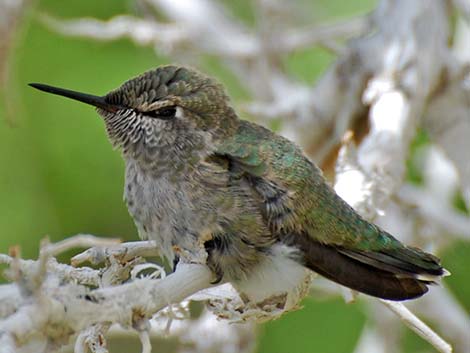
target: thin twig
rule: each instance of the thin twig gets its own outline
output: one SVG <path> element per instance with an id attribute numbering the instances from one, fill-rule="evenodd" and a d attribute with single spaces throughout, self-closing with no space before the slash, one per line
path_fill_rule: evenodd
<path id="1" fill-rule="evenodd" d="M 136 242 L 127 242 L 115 247 L 115 244 L 111 244 L 100 246 L 95 246 L 73 257 L 71 261 L 72 266 L 77 266 L 87 261 L 96 265 L 102 263 L 111 256 L 119 259 L 124 262 L 139 256 L 144 257 L 149 257 L 160 256 L 160 252 L 154 241 L 138 241 Z"/>
<path id="2" fill-rule="evenodd" d="M 452 349 L 451 345 L 444 340 L 428 326 L 418 318 L 408 309 L 401 303 L 384 300 L 380 300 L 381 304 L 382 303 L 400 318 L 405 324 L 407 326 L 425 340 L 434 346 L 439 352 L 446 353 L 451 353 Z"/>
<path id="3" fill-rule="evenodd" d="M 150 340 L 150 336 L 148 331 L 142 331 L 140 332 L 139 333 L 139 338 L 141 342 L 142 346 L 142 353 L 151 353 L 152 348 Z"/>

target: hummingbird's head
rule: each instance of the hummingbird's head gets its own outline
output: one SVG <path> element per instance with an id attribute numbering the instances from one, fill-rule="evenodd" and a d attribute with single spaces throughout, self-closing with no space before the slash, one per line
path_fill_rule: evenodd
<path id="1" fill-rule="evenodd" d="M 195 150 L 203 154 L 212 152 L 214 142 L 232 133 L 238 124 L 238 118 L 231 107 L 223 86 L 214 80 L 192 69 L 169 65 L 148 71 L 126 82 L 118 88 L 103 96 L 95 96 L 40 84 L 29 84 L 43 91 L 68 97 L 97 107 L 97 111 L 104 119 L 109 138 L 113 145 L 122 148 L 125 156 L 137 158 L 144 152 L 171 154 L 176 151 L 181 155 L 194 155 Z"/>

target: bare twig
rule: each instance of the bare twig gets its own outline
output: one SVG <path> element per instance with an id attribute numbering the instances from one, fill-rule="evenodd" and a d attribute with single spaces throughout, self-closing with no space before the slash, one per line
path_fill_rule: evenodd
<path id="1" fill-rule="evenodd" d="M 129 242 L 116 246 L 97 246 L 89 249 L 73 257 L 71 260 L 72 266 L 78 266 L 78 265 L 88 261 L 94 265 L 102 263 L 112 255 L 114 257 L 119 259 L 124 262 L 139 256 L 146 257 L 157 256 L 161 255 L 154 241 L 138 241 L 136 242 Z"/>
<path id="2" fill-rule="evenodd" d="M 425 324 L 420 320 L 413 314 L 401 303 L 383 300 L 380 300 L 383 304 L 398 316 L 407 326 L 421 337 L 433 345 L 439 352 L 446 353 L 452 353 L 452 347 Z"/>

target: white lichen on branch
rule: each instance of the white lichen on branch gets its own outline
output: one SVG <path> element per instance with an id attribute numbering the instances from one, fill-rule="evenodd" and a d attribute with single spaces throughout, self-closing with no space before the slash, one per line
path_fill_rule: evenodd
<path id="1" fill-rule="evenodd" d="M 263 303 L 245 303 L 228 283 L 218 288 L 212 288 L 213 273 L 203 264 L 180 261 L 174 273 L 166 275 L 161 267 L 146 262 L 142 256 L 153 256 L 157 250 L 151 241 L 117 244 L 113 239 L 102 239 L 87 235 L 79 235 L 54 244 L 44 240 L 38 261 L 27 260 L 0 254 L 0 262 L 10 266 L 6 276 L 15 283 L 0 286 L 0 344 L 0 352 L 26 352 L 32 344 L 37 352 L 53 352 L 65 345 L 71 338 L 75 339 L 75 352 L 84 352 L 87 348 L 94 352 L 106 352 L 106 334 L 112 325 L 118 324 L 125 328 L 136 330 L 142 342 L 144 352 L 148 352 L 150 345 L 148 333 L 150 326 L 149 321 L 157 314 L 171 320 L 175 319 L 173 305 L 181 302 L 188 297 L 192 300 L 209 302 L 209 308 L 220 317 L 236 321 L 261 321 L 277 317 L 297 303 L 307 294 L 309 283 L 300 291 L 285 297 L 275 297 Z M 94 246 L 73 258 L 74 263 L 90 261 L 96 264 L 104 262 L 105 266 L 97 270 L 85 267 L 80 268 L 58 263 L 52 256 L 77 246 Z M 149 269 L 155 270 L 160 275 L 139 277 L 138 273 Z"/>
<path id="2" fill-rule="evenodd" d="M 2 254 L 0 261 L 10 265 L 9 277 L 15 283 L 4 285 L 0 290 L 0 352 L 27 352 L 33 345 L 36 352 L 53 352 L 68 344 L 71 338 L 75 340 L 75 352 L 85 352 L 88 347 L 93 352 L 106 352 L 106 335 L 112 325 L 118 324 L 125 328 L 136 330 L 143 345 L 143 352 L 148 352 L 150 348 L 149 334 L 151 326 L 149 322 L 155 317 L 174 319 L 172 305 L 187 299 L 208 302 L 208 308 L 220 318 L 233 322 L 258 322 L 276 318 L 294 307 L 308 292 L 310 281 L 293 293 L 285 293 L 294 297 L 289 300 L 282 296 L 276 296 L 259 303 L 252 303 L 242 300 L 236 291 L 228 283 L 214 288 L 211 283 L 214 274 L 203 264 L 180 263 L 173 274 L 158 277 L 150 276 L 128 280 L 133 267 L 138 267 L 138 272 L 145 267 L 156 268 L 151 264 L 143 265 L 144 259 L 140 257 L 139 250 L 146 255 L 152 242 L 137 242 L 118 245 L 112 240 L 80 235 L 55 244 L 44 242 L 37 262 Z M 106 266 L 97 271 L 87 267 L 78 268 L 58 263 L 52 256 L 77 245 L 84 246 L 98 245 L 79 256 L 83 259 L 92 254 L 104 252 Z M 400 311 L 406 313 L 400 317 L 421 332 L 426 325 L 408 311 Z M 425 338 L 437 347 L 444 347 L 443 340 L 429 329 Z M 132 252 L 134 258 L 123 256 Z M 113 254 L 125 260 L 120 261 Z M 438 337 L 440 344 L 434 343 Z M 451 352 L 442 348 L 441 352 Z M 158 274 L 163 270 L 157 267 Z"/>
<path id="3" fill-rule="evenodd" d="M 117 261 L 111 254 L 107 261 L 107 266 L 98 271 L 86 268 L 77 268 L 59 264 L 49 255 L 68 249 L 67 244 L 71 246 L 79 245 L 100 246 L 111 243 L 109 239 L 103 239 L 77 236 L 55 245 L 48 244 L 43 247 L 38 261 L 26 261 L 5 255 L 1 257 L 2 262 L 10 264 L 10 277 L 16 281 L 8 287 L 9 293 L 13 293 L 13 288 L 23 295 L 19 298 L 6 297 L 0 304 L 2 315 L 0 323 L 1 340 L 9 343 L 14 338 L 16 352 L 21 352 L 21 348 L 27 346 L 32 336 L 36 341 L 39 335 L 45 353 L 56 350 L 68 342 L 69 338 L 87 330 L 87 336 L 95 336 L 107 327 L 101 327 L 97 333 L 96 325 L 108 325 L 117 323 L 127 327 L 141 328 L 141 322 L 150 319 L 155 313 L 172 303 L 177 303 L 194 293 L 209 286 L 213 275 L 205 265 L 181 264 L 174 273 L 162 280 L 145 278 L 135 280 L 129 283 L 124 283 L 128 278 L 132 266 L 141 262 L 138 257 L 121 262 Z M 0 345 L 0 352 L 8 351 L 10 344 Z M 96 341 L 79 335 L 79 342 Z M 45 274 L 37 279 L 37 274 L 41 272 L 45 262 Z M 14 303 L 14 309 L 5 310 L 4 306 L 11 308 Z M 84 344 L 76 344 L 79 349 Z"/>

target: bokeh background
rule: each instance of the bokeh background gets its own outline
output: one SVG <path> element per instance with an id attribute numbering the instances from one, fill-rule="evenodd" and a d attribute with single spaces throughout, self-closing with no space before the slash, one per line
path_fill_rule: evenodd
<path id="1" fill-rule="evenodd" d="M 40 15 L 46 13 L 62 18 L 92 17 L 106 20 L 116 15 L 136 11 L 130 0 L 83 0 L 79 1 L 41 0 L 33 3 L 22 16 L 10 54 L 8 70 L 8 85 L 2 89 L 0 105 L 0 252 L 5 253 L 13 245 L 20 245 L 23 257 L 36 258 L 40 239 L 47 235 L 54 241 L 79 233 L 118 237 L 124 240 L 137 240 L 137 232 L 122 200 L 124 164 L 117 151 L 113 151 L 106 138 L 103 123 L 92 108 L 64 99 L 43 94 L 28 87 L 27 82 L 41 82 L 96 94 L 103 94 L 116 87 L 129 78 L 154 67 L 171 62 L 168 57 L 156 55 L 152 49 L 137 46 L 126 40 L 103 42 L 67 37 L 48 29 L 40 20 Z M 340 298 L 308 298 L 303 304 L 303 310 L 287 314 L 280 320 L 261 325 L 257 350 L 261 353 L 352 352 L 366 320 L 361 302 L 348 305 Z M 470 244 L 461 242 L 449 247 L 440 256 L 452 275 L 444 281 L 444 286 L 449 286 L 462 305 L 470 312 Z M 321 49 L 310 49 L 292 54 L 284 64 L 303 82 L 314 83 L 335 57 Z M 376 4 L 372 0 L 351 1 L 315 1 L 311 8 L 319 19 L 332 19 L 370 11 Z M 231 74 L 213 56 L 198 58 L 197 67 L 216 77 L 225 84 L 236 106 L 248 98 L 248 94 Z M 224 0 L 225 4 L 244 22 L 253 23 L 253 15 L 249 2 Z M 408 331 L 405 337 L 405 352 L 430 352 L 429 345 Z M 131 347 L 139 347 L 135 338 L 131 343 L 123 342 L 111 346 L 111 352 L 129 352 Z M 155 352 L 162 351 L 154 347 Z"/>

